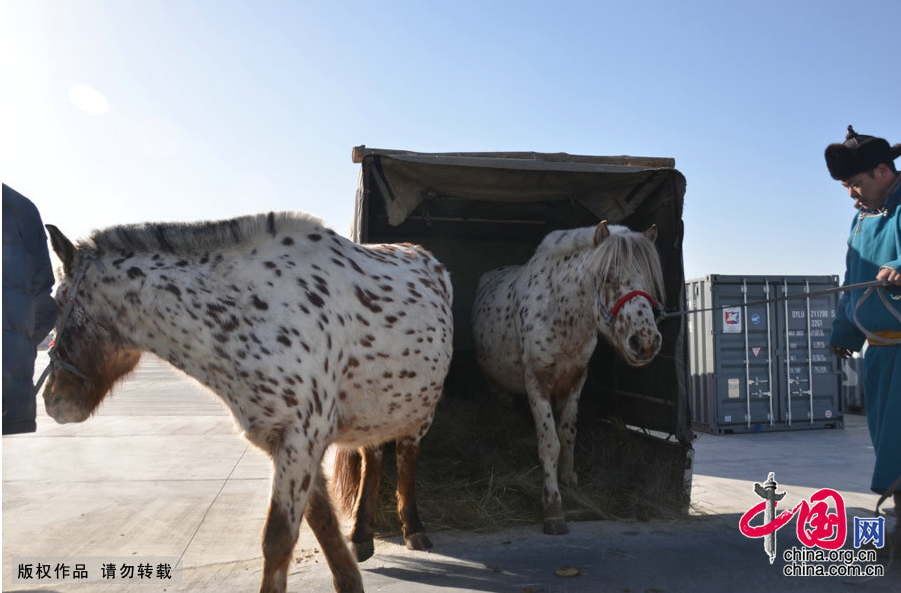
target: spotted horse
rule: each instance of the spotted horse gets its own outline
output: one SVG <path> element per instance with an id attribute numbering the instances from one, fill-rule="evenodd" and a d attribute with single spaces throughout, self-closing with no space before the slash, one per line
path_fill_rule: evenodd
<path id="1" fill-rule="evenodd" d="M 638 367 L 649 363 L 661 349 L 661 337 L 654 318 L 664 291 L 659 256 L 654 246 L 656 225 L 643 234 L 603 221 L 596 226 L 548 233 L 526 265 L 503 267 L 486 273 L 479 280 L 472 317 L 476 359 L 495 390 L 527 395 L 537 432 L 539 456 L 544 474 L 544 532 L 551 535 L 568 533 L 557 483 L 577 484 L 573 461 L 578 402 L 587 374 L 587 366 L 601 334 L 629 365 Z"/>
<path id="2" fill-rule="evenodd" d="M 362 578 L 355 559 L 341 533 L 319 464 L 329 444 L 356 449 L 398 439 L 414 461 L 420 440 L 430 426 L 450 361 L 452 345 L 451 286 L 448 272 L 430 253 L 415 245 L 358 245 L 323 227 L 318 220 L 300 213 L 270 213 L 217 222 L 129 225 L 98 231 L 74 245 L 55 227 L 48 225 L 52 245 L 62 262 L 55 296 L 61 308 L 48 381 L 43 396 L 48 414 L 60 423 L 84 421 L 93 413 L 116 381 L 134 369 L 144 351 L 153 353 L 204 384 L 226 403 L 245 438 L 268 454 L 274 463 L 271 496 L 262 540 L 263 562 L 261 592 L 285 592 L 291 555 L 304 516 L 319 542 L 338 591 L 363 591 Z M 412 496 L 401 504 L 416 512 Z M 405 478 L 412 483 L 413 466 L 408 464 Z"/>

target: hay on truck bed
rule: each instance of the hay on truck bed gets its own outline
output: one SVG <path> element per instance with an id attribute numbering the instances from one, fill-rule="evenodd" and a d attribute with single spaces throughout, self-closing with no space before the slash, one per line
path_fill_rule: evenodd
<path id="1" fill-rule="evenodd" d="M 541 522 L 540 493 L 542 482 L 534 426 L 525 398 L 500 399 L 489 390 L 474 360 L 469 316 L 480 274 L 499 266 L 525 263 L 543 237 L 553 230 L 593 225 L 602 220 L 640 230 L 656 224 L 668 309 L 684 308 L 684 277 L 682 253 L 682 209 L 686 181 L 671 159 L 636 157 L 602 157 L 533 153 L 421 153 L 360 147 L 354 149 L 353 160 L 361 165 L 352 238 L 359 242 L 414 242 L 432 251 L 450 270 L 454 287 L 455 353 L 444 396 L 430 431 L 423 441 L 417 472 L 417 490 L 421 514 L 430 531 L 445 529 L 483 531 Z M 579 486 L 562 490 L 568 519 L 644 518 L 677 515 L 688 509 L 692 450 L 682 318 L 669 318 L 659 325 L 664 338 L 663 350 L 649 366 L 634 370 L 618 360 L 610 347 L 600 340 L 580 402 L 576 457 Z M 377 529 L 390 534 L 398 530 L 393 492 L 397 481 L 390 446 L 382 479 Z M 647 436 L 634 428 L 664 436 Z"/>

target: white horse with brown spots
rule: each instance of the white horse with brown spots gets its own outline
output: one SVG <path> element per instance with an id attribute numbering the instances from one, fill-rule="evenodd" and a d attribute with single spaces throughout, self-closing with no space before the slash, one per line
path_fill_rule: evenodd
<path id="1" fill-rule="evenodd" d="M 87 420 L 116 381 L 134 368 L 143 352 L 152 352 L 199 381 L 223 399 L 246 438 L 271 456 L 275 470 L 263 540 L 264 559 L 261 591 L 285 591 L 291 555 L 304 515 L 320 543 L 338 591 L 363 591 L 361 574 L 339 528 L 319 465 L 330 443 L 358 449 L 398 439 L 405 463 L 398 471 L 406 497 L 398 506 L 418 523 L 412 489 L 413 471 L 420 440 L 430 426 L 450 361 L 452 345 L 451 288 L 448 272 L 426 251 L 414 245 L 361 246 L 343 238 L 306 215 L 280 213 L 202 224 L 154 224 L 110 228 L 74 246 L 56 227 L 48 226 L 53 246 L 63 263 L 56 298 L 62 309 L 51 354 L 52 369 L 43 395 L 48 414 L 61 423 Z"/>
<path id="2" fill-rule="evenodd" d="M 576 484 L 573 460 L 578 402 L 587 374 L 587 366 L 600 334 L 614 347 L 628 364 L 638 367 L 649 363 L 659 351 L 662 338 L 655 324 L 655 311 L 664 292 L 659 257 L 653 243 L 656 238 L 656 226 L 641 234 L 620 226 L 608 226 L 605 221 L 594 227 L 548 233 L 527 264 L 496 269 L 483 275 L 478 286 L 472 318 L 476 358 L 492 385 L 499 390 L 527 395 L 537 431 L 538 451 L 544 473 L 544 533 L 551 534 L 567 533 L 557 479 L 566 484 Z"/>

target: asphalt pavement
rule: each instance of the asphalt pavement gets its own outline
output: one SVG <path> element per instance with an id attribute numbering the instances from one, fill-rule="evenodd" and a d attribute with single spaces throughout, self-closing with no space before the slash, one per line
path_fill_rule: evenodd
<path id="1" fill-rule="evenodd" d="M 873 454 L 863 416 L 846 415 L 844 428 L 714 436 L 702 433 L 695 442 L 691 512 L 679 520 L 569 522 L 569 535 L 545 536 L 539 524 L 488 534 L 432 531 L 433 550 L 426 552 L 407 551 L 399 537 L 376 540 L 375 556 L 360 566 L 366 591 L 417 592 L 442 590 L 518 592 L 587 591 L 639 592 L 754 591 L 901 591 L 901 559 L 854 557 L 855 516 L 871 528 L 877 496 L 868 490 Z M 37 433 L 2 437 L 2 591 L 257 591 L 262 563 L 260 544 L 270 484 L 269 459 L 239 437 L 223 404 L 195 383 L 152 356 L 145 356 L 137 371 L 117 387 L 95 416 L 82 424 L 58 425 L 39 408 Z M 779 491 L 787 494 L 778 509 L 792 509 L 827 488 L 837 493 L 846 508 L 846 539 L 841 549 L 833 553 L 801 544 L 797 536 L 798 513 L 776 534 L 773 564 L 764 548 L 764 539 L 745 537 L 738 527 L 743 514 L 760 501 L 753 484 L 763 481 L 774 471 Z M 289 591 L 332 591 L 330 574 L 310 530 L 303 526 L 288 581 Z M 789 576 L 785 574 L 822 570 L 844 573 L 836 576 Z M 848 576 L 858 570 L 883 572 L 882 576 Z M 39 354 L 37 374 L 46 366 L 46 353 Z M 809 550 L 827 554 L 826 559 L 802 555 Z M 818 517 L 838 517 L 834 509 Z M 807 525 L 816 525 L 815 511 Z"/>

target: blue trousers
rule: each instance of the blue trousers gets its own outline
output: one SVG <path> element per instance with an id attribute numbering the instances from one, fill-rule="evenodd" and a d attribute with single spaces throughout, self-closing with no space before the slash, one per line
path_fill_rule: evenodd
<path id="1" fill-rule="evenodd" d="M 896 346 L 870 346 L 866 352 L 863 366 L 865 402 L 868 426 L 876 457 L 871 486 L 874 492 L 881 494 L 891 486 L 901 475 L 901 345 Z"/>

